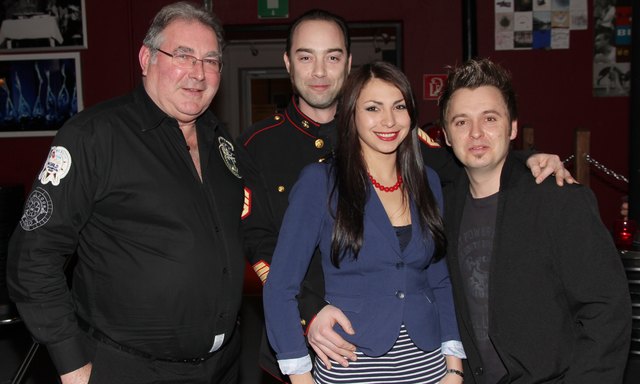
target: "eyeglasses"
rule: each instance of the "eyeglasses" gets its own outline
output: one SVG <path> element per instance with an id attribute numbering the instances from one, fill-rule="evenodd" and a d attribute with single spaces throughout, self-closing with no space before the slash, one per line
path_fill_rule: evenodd
<path id="1" fill-rule="evenodd" d="M 204 72 L 209 73 L 219 73 L 222 71 L 223 63 L 219 60 L 215 58 L 209 58 L 199 59 L 191 55 L 185 54 L 183 53 L 171 54 L 158 48 L 154 48 L 158 51 L 172 58 L 172 63 L 178 67 L 186 69 L 190 69 L 194 68 L 198 61 L 203 62 L 203 68 Z"/>

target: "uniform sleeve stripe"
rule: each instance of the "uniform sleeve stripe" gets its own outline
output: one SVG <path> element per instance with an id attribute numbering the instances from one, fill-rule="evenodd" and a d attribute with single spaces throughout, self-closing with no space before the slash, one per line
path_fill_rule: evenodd
<path id="1" fill-rule="evenodd" d="M 250 189 L 248 187 L 244 187 L 244 200 L 242 213 L 241 215 L 241 219 L 245 219 L 247 217 L 251 214 L 252 202 L 252 197 L 251 199 L 252 194 Z"/>
<path id="2" fill-rule="evenodd" d="M 265 284 L 270 268 L 269 264 L 262 260 L 261 260 L 253 265 L 254 270 L 260 279 L 263 285 Z"/>

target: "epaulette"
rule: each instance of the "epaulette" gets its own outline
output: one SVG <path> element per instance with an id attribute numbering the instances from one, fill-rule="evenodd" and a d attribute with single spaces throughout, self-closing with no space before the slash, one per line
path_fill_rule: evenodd
<path id="1" fill-rule="evenodd" d="M 277 113 L 272 116 L 266 119 L 260 121 L 251 126 L 251 128 L 253 131 L 245 141 L 241 144 L 246 147 L 254 137 L 263 132 L 281 125 L 285 122 L 285 116 L 281 113 Z"/>
<path id="2" fill-rule="evenodd" d="M 441 148 L 441 145 L 440 145 L 429 136 L 425 131 L 418 127 L 417 129 L 418 131 L 418 137 L 422 143 L 423 142 L 426 145 L 431 148 Z"/>

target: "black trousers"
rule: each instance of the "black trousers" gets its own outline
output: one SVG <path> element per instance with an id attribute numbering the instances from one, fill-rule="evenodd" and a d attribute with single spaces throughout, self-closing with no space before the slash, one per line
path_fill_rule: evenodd
<path id="1" fill-rule="evenodd" d="M 94 357 L 92 361 L 92 371 L 89 384 L 160 384 L 164 383 L 179 384 L 235 384 L 239 382 L 240 354 L 241 345 L 239 332 L 235 331 L 231 337 L 229 343 L 207 360 L 196 363 L 171 362 L 148 359 L 140 356 L 133 355 L 91 338 L 87 338 L 89 348 L 95 351 Z"/>

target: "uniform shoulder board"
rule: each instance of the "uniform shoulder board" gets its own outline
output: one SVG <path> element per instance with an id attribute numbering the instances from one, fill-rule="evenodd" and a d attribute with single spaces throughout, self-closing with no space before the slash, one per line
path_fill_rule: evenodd
<path id="1" fill-rule="evenodd" d="M 441 146 L 435 141 L 421 128 L 417 128 L 418 130 L 418 136 L 421 142 L 422 142 L 426 145 L 431 148 L 441 148 Z"/>

